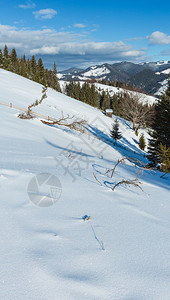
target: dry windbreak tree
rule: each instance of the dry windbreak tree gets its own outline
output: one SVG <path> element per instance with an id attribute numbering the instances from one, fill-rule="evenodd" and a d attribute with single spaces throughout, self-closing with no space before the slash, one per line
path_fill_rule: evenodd
<path id="1" fill-rule="evenodd" d="M 144 97 L 142 94 L 134 92 L 125 92 L 124 95 L 123 100 L 121 104 L 121 116 L 126 119 L 132 122 L 133 124 L 133 130 L 134 128 L 136 134 L 138 134 L 138 130 L 142 127 L 150 126 L 152 123 L 154 119 L 155 115 L 155 109 L 154 105 L 145 104 L 144 101 Z"/>

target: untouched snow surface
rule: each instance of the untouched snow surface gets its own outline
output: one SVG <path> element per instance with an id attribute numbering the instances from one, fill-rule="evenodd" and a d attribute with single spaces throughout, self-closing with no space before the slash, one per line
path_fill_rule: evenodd
<path id="1" fill-rule="evenodd" d="M 84 73 L 85 78 L 86 77 L 91 77 L 91 76 L 95 77 L 100 76 L 107 74 L 111 73 L 110 72 L 110 70 L 104 66 L 101 66 L 100 68 L 97 66 L 93 67 L 90 67 L 92 68 L 88 71 Z"/>
<path id="2" fill-rule="evenodd" d="M 38 118 L 31 120 L 24 120 L 17 118 L 19 111 L 6 106 L 0 105 L 0 210 L 0 299 L 6 300 L 11 299 L 70 300 L 74 299 L 111 300 L 152 300 L 170 300 L 169 282 L 170 274 L 169 212 L 170 208 L 169 193 L 169 179 L 162 179 L 159 172 L 145 171 L 139 176 L 144 192 L 131 186 L 119 186 L 113 193 L 111 189 L 115 183 L 124 178 L 133 179 L 139 171 L 139 167 L 135 167 L 129 162 L 118 166 L 112 179 L 105 173 L 107 168 L 112 168 L 117 161 L 124 156 L 135 157 L 146 163 L 143 151 L 138 148 L 138 140 L 131 128 L 131 123 L 120 119 L 120 130 L 123 136 L 115 147 L 109 136 L 109 130 L 115 118 L 111 119 L 105 116 L 98 110 L 48 88 L 46 99 L 38 107 L 32 108 L 35 112 L 56 118 L 68 115 L 85 119 L 89 125 L 88 129 L 89 133 L 81 134 L 63 126 L 48 126 L 40 122 Z M 42 92 L 42 86 L 19 76 L 0 69 L 0 102 L 10 103 L 25 108 L 36 100 L 41 98 Z M 58 178 L 61 184 L 60 197 L 54 205 L 47 207 L 41 207 L 34 204 L 38 197 L 46 195 L 45 187 L 42 180 L 38 181 L 38 190 L 34 180 L 43 179 L 36 175 L 47 173 Z M 31 184 L 35 192 L 31 201 L 29 197 Z M 86 215 L 91 216 L 90 220 L 85 221 L 81 218 Z M 93 172 L 101 184 L 94 178 Z"/>
<path id="3" fill-rule="evenodd" d="M 156 91 L 155 96 L 162 96 L 160 95 L 164 94 L 168 87 L 168 79 L 163 80 L 161 83 L 160 81 L 161 86 L 157 92 Z"/>

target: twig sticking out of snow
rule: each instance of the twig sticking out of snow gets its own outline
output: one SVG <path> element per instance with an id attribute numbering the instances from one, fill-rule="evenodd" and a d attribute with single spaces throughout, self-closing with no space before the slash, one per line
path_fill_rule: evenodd
<path id="1" fill-rule="evenodd" d="M 91 226 L 92 230 L 95 238 L 99 244 L 102 250 L 105 250 L 104 244 L 102 240 L 99 240 L 97 236 L 96 235 L 95 231 L 92 225 Z"/>
<path id="2" fill-rule="evenodd" d="M 128 185 L 132 185 L 139 188 L 143 191 L 143 190 L 140 185 L 143 184 L 139 181 L 137 180 L 139 179 L 135 179 L 133 180 L 123 180 L 119 182 L 115 185 L 114 186 L 112 190 L 114 191 L 116 187 L 122 184 Z"/>
<path id="3" fill-rule="evenodd" d="M 99 181 L 93 171 L 93 175 L 96 181 L 101 185 L 102 185 L 100 181 Z"/>

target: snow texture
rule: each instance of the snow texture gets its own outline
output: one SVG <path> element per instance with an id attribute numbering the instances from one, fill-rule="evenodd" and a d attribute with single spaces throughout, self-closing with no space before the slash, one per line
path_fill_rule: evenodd
<path id="1" fill-rule="evenodd" d="M 68 97 L 49 88 L 47 92 L 47 98 L 39 105 L 33 108 L 33 112 L 56 118 L 69 114 L 75 118 L 86 119 L 88 125 L 88 133 L 81 134 L 64 126 L 49 126 L 40 122 L 41 117 L 29 120 L 24 120 L 17 118 L 19 110 L 1 104 L 9 103 L 26 109 L 31 104 L 42 97 L 42 86 L 36 83 L 12 73 L 0 69 L 0 166 L 0 187 L 1 191 L 0 202 L 0 299 L 27 300 L 33 299 L 50 300 L 58 299 L 65 300 L 81 299 L 104 300 L 130 300 L 135 299 L 170 300 L 169 278 L 170 271 L 169 214 L 170 207 L 169 194 L 169 178 L 160 178 L 160 172 L 145 171 L 139 176 L 144 192 L 132 186 L 119 186 L 113 193 L 111 189 L 115 183 L 124 178 L 133 179 L 140 168 L 135 167 L 129 162 L 118 165 L 113 178 L 105 174 L 107 168 L 112 168 L 117 160 L 125 156 L 134 157 L 146 163 L 145 152 L 139 149 L 138 144 L 139 137 L 134 136 L 131 123 L 119 118 L 120 128 L 122 138 L 115 147 L 109 135 L 109 131 L 114 120 L 102 114 L 102 112 L 88 105 Z M 31 180 L 38 180 L 39 184 L 35 196 L 43 195 L 45 191 L 40 189 L 43 185 L 38 174 L 50 174 L 57 177 L 61 183 L 62 191 L 61 196 L 54 205 L 47 207 L 39 207 L 29 198 L 28 187 Z M 86 215 L 91 217 L 86 222 L 81 218 Z M 139 136 L 142 131 L 147 139 L 148 135 L 146 131 L 140 130 Z M 94 178 L 93 172 L 101 184 Z"/>

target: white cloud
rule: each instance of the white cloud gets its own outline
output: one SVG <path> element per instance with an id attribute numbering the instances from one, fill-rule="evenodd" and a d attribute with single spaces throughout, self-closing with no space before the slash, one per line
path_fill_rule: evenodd
<path id="1" fill-rule="evenodd" d="M 146 52 L 142 51 L 133 50 L 132 47 L 120 41 L 121 42 L 112 42 L 108 43 L 104 42 L 96 43 L 98 42 L 86 42 L 80 41 L 76 42 L 65 42 L 67 41 L 60 43 L 56 42 L 56 45 L 44 46 L 31 49 L 30 52 L 32 55 L 41 54 L 65 55 L 70 55 L 91 56 L 103 56 L 107 57 L 108 56 L 113 58 L 114 59 L 119 59 L 127 57 L 133 57 L 135 58 L 140 56 L 144 54 Z"/>
<path id="2" fill-rule="evenodd" d="M 168 35 L 164 33 L 159 31 L 157 31 L 153 32 L 150 36 L 148 36 L 145 38 L 148 39 L 150 42 L 150 44 L 155 45 L 166 45 L 170 44 L 170 36 L 168 36 Z"/>
<path id="3" fill-rule="evenodd" d="M 27 55 L 57 55 L 59 63 L 66 63 L 75 64 L 79 62 L 81 64 L 87 61 L 89 62 L 94 61 L 98 62 L 103 61 L 108 61 L 127 60 L 125 59 L 133 60 L 137 60 L 145 55 L 146 49 L 135 50 L 132 46 L 125 43 L 121 41 L 115 42 L 103 42 L 87 41 L 87 36 L 86 36 L 71 32 L 59 32 L 50 29 L 44 28 L 40 30 L 20 29 L 14 26 L 0 25 L 0 48 L 3 48 L 6 43 L 9 48 L 15 47 L 18 53 L 22 55 L 24 53 Z"/>
<path id="4" fill-rule="evenodd" d="M 53 9 L 49 8 L 45 9 L 41 9 L 38 11 L 33 12 L 34 15 L 36 19 L 52 19 L 56 14 L 57 16 L 57 11 Z"/>
<path id="5" fill-rule="evenodd" d="M 87 26 L 83 24 L 74 24 L 74 27 L 77 28 L 85 28 Z"/>
<path id="6" fill-rule="evenodd" d="M 31 1 L 29 1 L 25 4 L 23 4 L 17 5 L 21 8 L 26 9 L 31 9 L 36 7 L 36 4 Z"/>

